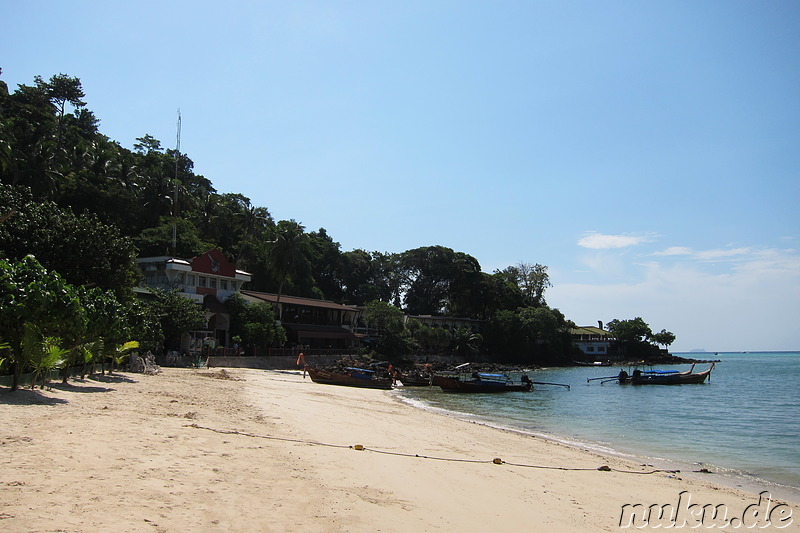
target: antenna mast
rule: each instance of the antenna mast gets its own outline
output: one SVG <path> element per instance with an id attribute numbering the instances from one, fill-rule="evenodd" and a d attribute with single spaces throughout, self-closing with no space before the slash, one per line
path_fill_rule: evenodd
<path id="1" fill-rule="evenodd" d="M 172 252 L 173 258 L 176 254 L 177 240 L 177 203 L 179 186 L 178 173 L 179 158 L 180 152 L 181 124 L 181 113 L 179 107 L 177 115 L 177 137 L 175 157 L 174 191 L 172 200 L 173 214 L 172 241 Z"/>

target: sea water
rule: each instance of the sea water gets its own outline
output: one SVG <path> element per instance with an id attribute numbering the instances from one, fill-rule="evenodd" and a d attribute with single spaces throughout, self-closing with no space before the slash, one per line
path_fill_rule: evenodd
<path id="1" fill-rule="evenodd" d="M 747 480 L 788 487 L 793 496 L 800 492 L 800 444 L 800 352 L 680 354 L 686 357 L 718 359 L 709 382 L 701 385 L 647 386 L 620 385 L 616 383 L 587 382 L 588 378 L 617 375 L 620 367 L 580 367 L 541 369 L 529 373 L 530 380 L 569 384 L 571 389 L 536 385 L 530 393 L 478 394 L 443 393 L 437 388 L 407 388 L 400 393 L 409 400 L 433 408 L 500 426 L 546 436 L 592 448 L 656 460 L 671 461 L 690 469 L 707 468 L 737 485 L 747 485 Z M 688 370 L 688 365 L 658 367 L 673 370 Z M 708 364 L 697 364 L 695 371 L 706 370 Z"/>

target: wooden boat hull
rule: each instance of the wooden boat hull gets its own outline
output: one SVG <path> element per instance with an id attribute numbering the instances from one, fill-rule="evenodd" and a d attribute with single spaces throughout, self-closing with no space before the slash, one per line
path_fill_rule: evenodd
<path id="1" fill-rule="evenodd" d="M 494 382 L 478 380 L 474 380 L 462 381 L 457 379 L 440 376 L 433 376 L 433 383 L 438 386 L 445 392 L 476 393 L 529 392 L 532 387 L 532 383 L 511 384 L 502 382 Z"/>
<path id="2" fill-rule="evenodd" d="M 634 385 L 668 385 L 691 384 L 703 384 L 710 376 L 711 371 L 714 366 L 713 362 L 708 370 L 701 372 L 693 372 L 694 364 L 690 371 L 672 374 L 648 374 L 644 373 L 638 375 L 635 373 L 629 378 L 629 382 Z"/>
<path id="3" fill-rule="evenodd" d="M 370 379 L 359 377 L 354 377 L 350 375 L 330 372 L 313 367 L 307 367 L 306 370 L 314 383 L 376 389 L 392 389 L 392 381 L 389 379 Z"/>
<path id="4" fill-rule="evenodd" d="M 669 375 L 647 375 L 630 378 L 630 383 L 634 385 L 647 385 L 651 384 L 656 385 L 698 384 L 704 383 L 711 372 L 706 372 L 683 375 L 679 374 Z"/>
<path id="5" fill-rule="evenodd" d="M 431 386 L 432 382 L 430 377 L 408 375 L 398 374 L 396 379 L 400 381 L 403 385 L 407 387 L 426 387 Z"/>

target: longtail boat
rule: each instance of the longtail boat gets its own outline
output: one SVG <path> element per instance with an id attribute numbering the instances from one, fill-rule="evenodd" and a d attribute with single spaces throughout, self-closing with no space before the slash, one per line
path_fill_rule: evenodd
<path id="1" fill-rule="evenodd" d="M 396 378 L 398 380 L 406 387 L 428 387 L 432 385 L 432 381 L 430 376 L 424 376 L 421 374 L 406 374 L 398 372 Z"/>
<path id="2" fill-rule="evenodd" d="M 328 371 L 314 367 L 307 366 L 305 369 L 308 373 L 312 381 L 316 383 L 346 386 L 377 389 L 392 389 L 392 379 L 377 378 L 374 371 L 370 370 L 354 368 L 346 368 L 347 373 L 337 373 Z"/>
<path id="3" fill-rule="evenodd" d="M 714 362 L 710 366 L 707 370 L 700 372 L 693 372 L 695 366 L 694 363 L 688 371 L 682 372 L 667 373 L 655 371 L 649 372 L 634 370 L 629 379 L 632 384 L 637 385 L 655 384 L 662 385 L 687 384 L 700 384 L 705 382 L 714 367 Z"/>
<path id="4" fill-rule="evenodd" d="M 474 373 L 470 379 L 461 379 L 457 377 L 433 376 L 433 383 L 438 386 L 445 392 L 488 393 L 511 392 L 525 392 L 530 391 L 532 387 L 532 383 L 526 376 L 522 376 L 520 382 L 513 382 L 506 376 L 502 374 L 490 374 Z"/>
<path id="5" fill-rule="evenodd" d="M 601 384 L 611 381 L 615 381 L 621 384 L 646 385 L 666 385 L 689 384 L 703 384 L 708 378 L 710 381 L 710 374 L 716 363 L 712 362 L 710 366 L 707 370 L 700 372 L 694 372 L 695 364 L 693 364 L 689 370 L 684 372 L 659 370 L 641 370 L 637 368 L 630 373 L 622 369 L 617 376 L 611 376 L 587 379 L 587 382 L 597 380 L 602 380 Z"/>

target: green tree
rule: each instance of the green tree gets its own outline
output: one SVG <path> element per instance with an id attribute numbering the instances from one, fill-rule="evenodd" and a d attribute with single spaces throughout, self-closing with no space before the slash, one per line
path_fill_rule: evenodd
<path id="1" fill-rule="evenodd" d="M 496 355 L 503 359 L 529 364 L 564 364 L 571 361 L 574 349 L 569 332 L 570 323 L 559 310 L 547 307 L 524 307 L 515 311 L 507 310 L 498 311 L 490 321 L 487 336 L 487 342 Z"/>
<path id="2" fill-rule="evenodd" d="M 242 326 L 243 332 L 242 338 L 244 343 L 257 349 L 265 352 L 272 344 L 283 344 L 286 340 L 285 328 L 275 325 L 275 315 L 271 305 L 265 301 L 248 305 L 243 318 L 244 322 Z"/>
<path id="3" fill-rule="evenodd" d="M 332 239 L 324 228 L 320 228 L 317 232 L 312 232 L 308 235 L 309 243 L 309 258 L 314 284 L 321 298 L 337 301 L 342 301 L 343 295 L 340 272 L 342 254 L 340 248 L 340 244 Z"/>
<path id="4" fill-rule="evenodd" d="M 376 284 L 376 266 L 370 253 L 360 249 L 341 254 L 339 265 L 339 276 L 340 289 L 342 294 L 341 298 L 343 303 L 354 305 L 364 305 L 370 301 L 379 299 L 381 291 Z"/>
<path id="5" fill-rule="evenodd" d="M 653 334 L 649 325 L 640 317 L 628 320 L 621 320 L 615 319 L 607 323 L 607 329 L 618 342 L 623 353 L 630 357 L 643 358 L 647 358 L 657 354 L 657 349 L 647 341 L 653 336 Z"/>
<path id="6" fill-rule="evenodd" d="M 500 271 L 496 271 L 492 274 L 482 273 L 482 279 L 480 285 L 480 292 L 482 296 L 482 309 L 476 318 L 487 320 L 494 316 L 498 311 L 505 310 L 514 310 L 524 306 L 524 302 L 523 297 L 516 283 L 508 279 L 507 275 Z"/>
<path id="7" fill-rule="evenodd" d="M 140 275 L 136 262 L 136 250 L 130 240 L 121 236 L 118 228 L 99 223 L 93 215 L 77 216 L 70 211 L 59 208 L 53 202 L 38 202 L 34 200 L 29 190 L 0 185 L 0 212 L 8 213 L 13 211 L 13 215 L 0 225 L 0 255 L 16 261 L 32 253 L 45 267 L 58 271 L 69 284 L 93 286 L 114 290 L 120 297 L 130 296 L 130 291 L 137 281 Z"/>
<path id="8" fill-rule="evenodd" d="M 413 351 L 415 344 L 404 323 L 404 315 L 402 311 L 388 303 L 379 301 L 372 301 L 367 304 L 365 311 L 365 318 L 370 327 L 379 329 L 379 336 L 375 351 L 382 356 L 396 361 L 402 359 Z"/>
<path id="9" fill-rule="evenodd" d="M 408 322 L 407 327 L 410 333 L 423 352 L 427 352 L 439 354 L 445 353 L 452 343 L 453 337 L 449 330 L 441 327 L 432 327 L 421 323 L 413 319 Z"/>
<path id="10" fill-rule="evenodd" d="M 174 291 L 169 292 L 157 289 L 152 291 L 156 298 L 151 303 L 153 314 L 159 322 L 164 341 L 164 350 L 180 350 L 181 336 L 191 331 L 205 328 L 206 322 L 205 314 L 200 305 Z"/>
<path id="11" fill-rule="evenodd" d="M 80 108 L 86 105 L 82 99 L 85 95 L 83 91 L 80 79 L 76 77 L 71 77 L 65 74 L 58 74 L 51 77 L 48 82 L 44 82 L 41 76 L 36 76 L 35 81 L 36 85 L 44 90 L 48 97 L 55 107 L 58 114 L 59 133 L 66 110 L 66 105 L 69 104 L 76 108 Z"/>
<path id="12" fill-rule="evenodd" d="M 547 305 L 544 298 L 544 293 L 547 288 L 552 286 L 547 271 L 548 267 L 537 263 L 535 264 L 520 262 L 518 265 L 508 267 L 501 272 L 507 280 L 513 283 L 518 287 L 523 299 L 524 306 L 539 307 Z"/>
<path id="13" fill-rule="evenodd" d="M 43 337 L 61 337 L 76 328 L 83 329 L 85 322 L 84 312 L 76 291 L 57 273 L 46 269 L 32 256 L 26 256 L 22 260 L 13 263 L 0 259 L 0 329 L 3 333 L 3 339 L 10 346 L 10 358 L 13 376 L 12 390 L 17 389 L 20 375 L 31 366 L 30 353 L 24 349 L 23 342 L 27 327 L 35 326 Z"/>
<path id="14" fill-rule="evenodd" d="M 310 266 L 308 259 L 308 241 L 302 225 L 293 220 L 285 221 L 278 221 L 276 230 L 277 234 L 276 239 L 271 244 L 268 254 L 268 270 L 277 284 L 277 298 L 278 304 L 285 285 L 309 274 Z M 282 307 L 278 306 L 280 316 Z M 282 320 L 281 315 L 278 319 Z"/>
<path id="15" fill-rule="evenodd" d="M 270 303 L 262 302 L 248 304 L 240 294 L 232 294 L 225 302 L 226 309 L 230 317 L 230 332 L 233 337 L 239 337 L 245 346 L 264 351 L 271 345 L 280 345 L 286 341 L 286 333 L 284 328 L 276 325 L 274 311 Z"/>
<path id="16" fill-rule="evenodd" d="M 656 333 L 652 333 L 649 338 L 653 342 L 658 345 L 664 346 L 665 350 L 675 341 L 676 337 L 674 333 L 666 331 L 664 328 L 660 332 Z"/>
<path id="17" fill-rule="evenodd" d="M 64 365 L 69 350 L 62 348 L 60 339 L 56 337 L 45 337 L 34 323 L 25 322 L 21 346 L 25 358 L 33 371 L 31 383 L 31 389 L 35 388 L 37 380 L 41 378 L 41 388 L 44 389 L 48 380 L 50 372 L 54 369 Z"/>
<path id="18" fill-rule="evenodd" d="M 623 343 L 639 343 L 644 341 L 652 335 L 651 327 L 640 317 L 627 320 L 621 320 L 615 319 L 607 323 L 607 329 L 617 340 Z"/>
<path id="19" fill-rule="evenodd" d="M 431 246 L 410 250 L 403 253 L 400 260 L 400 266 L 405 287 L 405 307 L 408 313 L 414 315 L 441 315 L 470 306 L 466 301 L 467 296 L 479 280 L 480 266 L 477 260 L 466 254 L 441 246 Z"/>
<path id="20" fill-rule="evenodd" d="M 455 355 L 466 357 L 471 357 L 475 355 L 479 352 L 482 339 L 481 335 L 465 327 L 460 327 L 455 329 L 452 335 L 452 348 Z"/>

